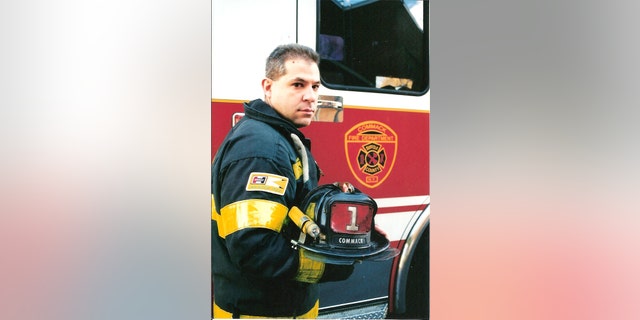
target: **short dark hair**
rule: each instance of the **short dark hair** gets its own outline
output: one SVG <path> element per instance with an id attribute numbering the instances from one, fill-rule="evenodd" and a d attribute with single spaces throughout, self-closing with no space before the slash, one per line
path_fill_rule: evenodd
<path id="1" fill-rule="evenodd" d="M 285 62 L 290 59 L 295 58 L 302 58 L 314 62 L 319 65 L 320 61 L 320 57 L 316 51 L 306 46 L 294 43 L 290 44 L 280 45 L 274 49 L 267 59 L 265 70 L 265 77 L 276 80 L 286 73 Z"/>

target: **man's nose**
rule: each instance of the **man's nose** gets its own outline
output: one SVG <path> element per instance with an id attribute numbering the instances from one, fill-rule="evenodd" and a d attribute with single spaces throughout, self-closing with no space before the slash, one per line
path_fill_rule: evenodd
<path id="1" fill-rule="evenodd" d="M 306 101 L 312 102 L 316 102 L 318 96 L 317 92 L 312 88 L 314 87 L 309 87 L 305 92 L 303 98 Z"/>

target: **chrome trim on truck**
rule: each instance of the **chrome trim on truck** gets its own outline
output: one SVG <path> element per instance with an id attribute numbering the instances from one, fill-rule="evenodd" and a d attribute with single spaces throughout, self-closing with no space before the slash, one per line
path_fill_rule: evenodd
<path id="1" fill-rule="evenodd" d="M 320 308 L 319 312 L 318 319 L 382 319 L 387 316 L 388 306 L 388 296 L 380 297 L 332 306 L 330 307 Z"/>
<path id="2" fill-rule="evenodd" d="M 409 230 L 404 247 L 400 255 L 394 289 L 394 313 L 404 313 L 406 310 L 406 291 L 409 272 L 414 253 L 418 243 L 424 232 L 429 224 L 430 218 L 430 198 L 427 198 L 426 202 L 427 206 L 423 211 L 415 216 L 415 221 L 410 224 L 412 226 Z"/>

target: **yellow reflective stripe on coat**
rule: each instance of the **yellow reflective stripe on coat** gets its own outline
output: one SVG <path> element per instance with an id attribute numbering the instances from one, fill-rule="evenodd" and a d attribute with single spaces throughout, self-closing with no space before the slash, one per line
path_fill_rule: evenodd
<path id="1" fill-rule="evenodd" d="M 296 158 L 296 162 L 293 164 L 292 168 L 294 172 L 294 176 L 297 181 L 303 174 L 303 166 L 301 161 L 300 158 Z"/>
<path id="2" fill-rule="evenodd" d="M 215 206 L 215 202 L 213 194 L 211 196 L 211 219 L 213 220 L 217 220 L 218 215 L 219 215 L 217 211 Z"/>
<path id="3" fill-rule="evenodd" d="M 220 308 L 217 304 L 213 303 L 213 319 L 233 319 L 233 314 Z M 319 301 L 318 299 L 314 306 L 309 311 L 301 315 L 295 317 L 298 319 L 315 319 L 318 317 Z M 289 319 L 292 317 L 269 317 L 259 316 L 243 315 L 239 315 L 239 318 L 252 319 Z"/>
<path id="4" fill-rule="evenodd" d="M 299 252 L 299 268 L 295 280 L 302 282 L 311 283 L 317 283 L 323 275 L 325 267 L 325 263 L 311 259 L 306 256 L 306 250 L 300 247 Z"/>
<path id="5" fill-rule="evenodd" d="M 259 199 L 248 199 L 229 204 L 220 210 L 220 214 L 215 219 L 218 225 L 218 233 L 220 237 L 224 238 L 228 235 L 239 230 L 247 228 L 266 228 L 280 233 L 280 231 L 288 211 L 288 208 L 282 204 L 271 201 Z"/>

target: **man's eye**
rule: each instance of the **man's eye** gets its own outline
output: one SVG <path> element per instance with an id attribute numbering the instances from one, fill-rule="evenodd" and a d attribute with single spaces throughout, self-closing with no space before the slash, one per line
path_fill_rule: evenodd
<path id="1" fill-rule="evenodd" d="M 320 85 L 313 85 L 312 87 L 314 91 L 317 91 L 319 89 Z"/>
<path id="2" fill-rule="evenodd" d="M 294 83 L 293 86 L 297 88 L 303 87 L 303 84 L 301 83 Z"/>

